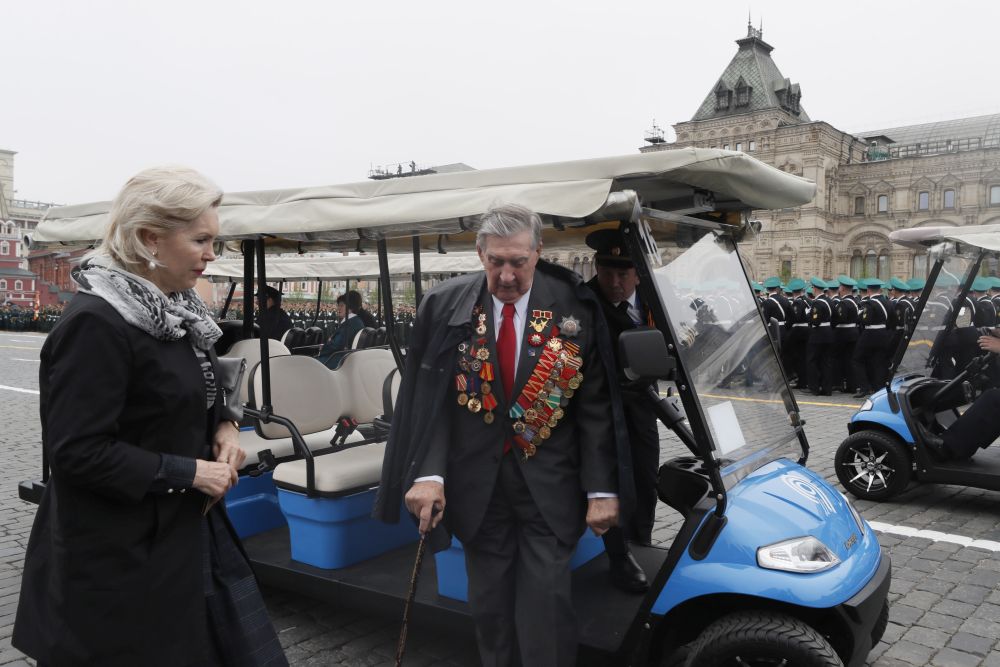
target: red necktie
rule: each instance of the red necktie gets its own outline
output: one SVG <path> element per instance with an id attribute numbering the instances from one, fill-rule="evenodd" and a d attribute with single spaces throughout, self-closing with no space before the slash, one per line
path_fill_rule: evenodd
<path id="1" fill-rule="evenodd" d="M 497 344 L 497 350 L 503 387 L 506 400 L 509 406 L 512 395 L 515 371 L 516 347 L 516 337 L 513 320 L 515 313 L 514 304 L 509 303 L 503 305 L 502 317 Z"/>

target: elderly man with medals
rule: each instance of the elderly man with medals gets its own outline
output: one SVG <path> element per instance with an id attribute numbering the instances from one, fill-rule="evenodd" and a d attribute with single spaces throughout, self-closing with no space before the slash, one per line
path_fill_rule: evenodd
<path id="1" fill-rule="evenodd" d="M 576 664 L 577 626 L 571 599 L 569 560 L 586 525 L 599 535 L 618 524 L 619 507 L 630 505 L 632 473 L 610 339 L 596 297 L 573 272 L 541 261 L 541 221 L 538 215 L 518 205 L 494 206 L 482 216 L 476 244 L 485 272 L 455 278 L 429 291 L 419 307 L 392 424 L 374 516 L 386 521 L 397 521 L 402 500 L 436 550 L 448 546 L 446 529 L 463 543 L 469 580 L 469 598 L 482 664 L 556 667 Z"/>

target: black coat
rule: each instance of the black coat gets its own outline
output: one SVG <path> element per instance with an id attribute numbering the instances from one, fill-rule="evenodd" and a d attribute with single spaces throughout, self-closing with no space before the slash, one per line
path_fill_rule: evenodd
<path id="1" fill-rule="evenodd" d="M 185 665 L 204 654 L 206 642 L 205 600 L 202 579 L 200 523 L 204 496 L 196 491 L 153 494 L 148 491 L 160 466 L 160 452 L 190 457 L 203 457 L 214 420 L 206 409 L 207 399 L 202 369 L 187 339 L 164 343 L 126 323 L 113 307 L 99 297 L 77 293 L 42 348 L 40 371 L 40 408 L 43 442 L 52 474 L 41 500 L 28 544 L 12 644 L 29 655 L 51 665 L 166 666 Z"/>
<path id="2" fill-rule="evenodd" d="M 278 306 L 272 306 L 264 311 L 264 314 L 257 319 L 261 329 L 261 337 L 274 339 L 280 341 L 284 333 L 293 326 L 290 316 L 284 310 Z"/>
<path id="3" fill-rule="evenodd" d="M 388 522 L 398 521 L 402 498 L 416 477 L 431 474 L 444 475 L 448 505 L 445 514 L 446 526 L 464 540 L 473 538 L 492 491 L 504 439 L 513 433 L 502 396 L 494 424 L 486 425 L 481 414 L 474 415 L 457 404 L 454 382 L 458 360 L 458 344 L 472 338 L 472 309 L 477 303 L 486 306 L 490 358 L 496 360 L 492 302 L 485 289 L 485 274 L 475 273 L 453 279 L 427 292 L 420 306 L 395 409 L 373 516 Z M 634 500 L 632 470 L 610 339 L 595 296 L 573 272 L 540 261 L 537 266 L 528 309 L 553 310 L 555 325 L 567 314 L 580 319 L 585 381 L 573 399 L 565 417 L 522 468 L 527 483 L 547 523 L 561 540 L 572 543 L 584 528 L 585 491 L 618 491 L 623 515 L 630 513 Z M 538 359 L 528 357 L 529 344 L 525 333 L 513 395 L 518 395 Z M 448 546 L 445 534 L 434 534 L 434 549 Z"/>

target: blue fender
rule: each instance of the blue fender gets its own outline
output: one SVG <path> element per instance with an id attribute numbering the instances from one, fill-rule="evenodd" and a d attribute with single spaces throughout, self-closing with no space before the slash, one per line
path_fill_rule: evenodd
<path id="1" fill-rule="evenodd" d="M 663 615 L 684 602 L 706 595 L 731 594 L 757 597 L 809 608 L 825 609 L 843 603 L 859 592 L 877 572 L 882 556 L 877 538 L 866 522 L 853 512 L 846 498 L 818 475 L 804 467 L 785 459 L 780 459 L 762 467 L 741 481 L 729 493 L 726 513 L 728 520 L 708 555 L 702 560 L 694 560 L 686 549 L 654 604 L 652 612 Z M 814 536 L 836 554 L 841 562 L 824 571 L 804 574 L 762 568 L 757 564 L 756 551 L 760 547 L 807 535 Z"/>
<path id="2" fill-rule="evenodd" d="M 865 406 L 871 403 L 871 408 L 859 410 L 852 416 L 850 429 L 851 433 L 866 429 L 866 424 L 876 424 L 895 433 L 906 443 L 910 444 L 914 443 L 914 439 L 900 409 L 893 413 L 889 403 L 888 393 L 884 387 L 870 396 Z M 901 381 L 897 380 L 892 383 L 892 391 L 897 391 Z"/>

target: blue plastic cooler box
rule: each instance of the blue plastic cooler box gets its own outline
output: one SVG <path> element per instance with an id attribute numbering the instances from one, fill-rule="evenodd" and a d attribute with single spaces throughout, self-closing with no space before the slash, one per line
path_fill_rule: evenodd
<path id="1" fill-rule="evenodd" d="M 286 520 L 280 509 L 276 489 L 273 482 L 273 472 L 269 471 L 257 477 L 241 476 L 238 485 L 232 488 L 225 496 L 225 503 L 228 515 L 238 535 L 242 539 L 286 525 Z"/>
<path id="2" fill-rule="evenodd" d="M 303 494 L 278 487 L 278 501 L 290 528 L 291 559 L 326 570 L 341 568 L 366 560 L 407 544 L 418 542 L 419 535 L 416 525 L 404 515 L 398 524 L 387 524 L 370 518 L 377 489 L 371 489 L 335 498 L 308 498 Z"/>
<path id="3" fill-rule="evenodd" d="M 465 566 L 464 550 L 461 544 L 457 539 L 453 538 L 450 548 L 435 554 L 439 595 L 466 602 L 468 601 L 468 579 Z M 580 539 L 570 562 L 570 570 L 575 570 L 605 551 L 602 538 L 596 536 L 588 529 Z"/>

